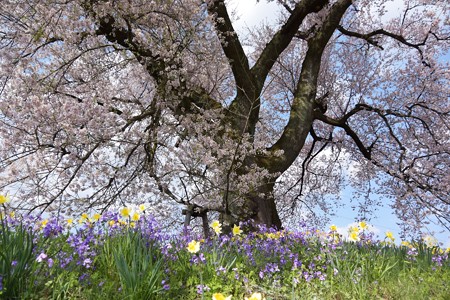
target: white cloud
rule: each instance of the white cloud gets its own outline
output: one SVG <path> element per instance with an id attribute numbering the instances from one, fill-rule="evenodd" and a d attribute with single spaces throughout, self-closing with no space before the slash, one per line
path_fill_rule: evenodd
<path id="1" fill-rule="evenodd" d="M 230 14 L 234 11 L 236 13 L 235 16 L 237 20 L 232 23 L 239 36 L 245 34 L 247 27 L 253 27 L 259 25 L 263 22 L 273 25 L 276 24 L 276 19 L 278 15 L 281 7 L 274 2 L 267 3 L 266 1 L 261 1 L 257 4 L 255 0 L 231 0 L 227 2 L 227 7 Z"/>
<path id="2" fill-rule="evenodd" d="M 355 222 L 352 222 L 343 227 L 339 227 L 337 228 L 337 232 L 345 236 L 349 234 L 348 233 L 350 230 L 350 228 L 359 227 L 359 223 Z M 376 235 L 380 234 L 381 232 L 381 230 L 375 226 L 370 224 L 371 223 L 367 223 L 367 227 L 365 230 L 366 232 L 370 232 L 375 234 Z"/>

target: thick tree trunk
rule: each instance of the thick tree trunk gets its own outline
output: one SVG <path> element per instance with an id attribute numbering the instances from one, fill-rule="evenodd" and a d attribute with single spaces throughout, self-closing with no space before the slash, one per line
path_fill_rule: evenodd
<path id="1" fill-rule="evenodd" d="M 282 223 L 277 210 L 273 193 L 275 180 L 267 180 L 261 184 L 253 191 L 244 196 L 237 200 L 235 199 L 229 201 L 228 209 L 228 213 L 221 213 L 220 220 L 223 225 L 224 232 L 230 232 L 233 224 L 237 224 L 242 221 L 245 222 L 250 220 L 254 222 L 254 224 L 259 224 L 278 229 L 282 229 Z"/>
<path id="2" fill-rule="evenodd" d="M 254 213 L 251 219 L 257 224 L 263 224 L 269 227 L 273 227 L 277 229 L 282 229 L 282 223 L 278 214 L 273 193 L 274 185 L 273 183 L 267 183 L 259 188 L 253 195 L 249 195 L 248 199 L 254 206 Z"/>

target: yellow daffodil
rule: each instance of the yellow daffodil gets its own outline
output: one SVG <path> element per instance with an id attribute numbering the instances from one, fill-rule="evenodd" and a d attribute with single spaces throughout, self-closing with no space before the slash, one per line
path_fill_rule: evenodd
<path id="1" fill-rule="evenodd" d="M 130 212 L 131 212 L 130 208 L 126 207 L 125 207 L 121 209 L 120 212 L 120 213 L 122 217 L 128 217 L 130 216 Z"/>
<path id="2" fill-rule="evenodd" d="M 215 233 L 219 235 L 220 234 L 222 230 L 222 226 L 218 220 L 216 220 L 212 222 L 210 226 L 211 226 L 211 227 L 215 232 Z"/>
<path id="3" fill-rule="evenodd" d="M 226 297 L 223 294 L 219 293 L 214 293 L 212 297 L 212 300 L 231 300 L 232 296 L 231 295 Z"/>
<path id="4" fill-rule="evenodd" d="M 401 245 L 407 247 L 412 247 L 411 243 L 407 241 L 403 241 L 402 240 Z"/>
<path id="5" fill-rule="evenodd" d="M 73 220 L 74 219 L 70 218 L 68 219 L 67 220 L 67 225 L 69 226 L 73 225 Z"/>
<path id="6" fill-rule="evenodd" d="M 431 248 L 438 245 L 438 240 L 434 237 L 430 235 L 428 235 L 423 238 L 423 242 L 425 243 L 428 248 Z"/>
<path id="7" fill-rule="evenodd" d="M 392 241 L 396 240 L 395 239 L 392 232 L 390 231 L 388 231 L 385 233 L 386 237 L 386 238 L 390 239 Z"/>
<path id="8" fill-rule="evenodd" d="M 146 209 L 144 204 L 140 204 L 142 205 L 139 205 L 139 210 L 143 212 L 144 210 L 145 212 L 145 208 Z"/>
<path id="9" fill-rule="evenodd" d="M 266 233 L 267 238 L 272 239 L 279 239 L 280 237 L 281 236 L 279 232 L 275 233 Z"/>
<path id="10" fill-rule="evenodd" d="M 242 231 L 239 226 L 235 225 L 234 226 L 232 230 L 233 235 L 239 235 L 243 232 Z"/>
<path id="11" fill-rule="evenodd" d="M 262 295 L 261 293 L 253 293 L 249 298 L 245 297 L 245 300 L 263 300 L 265 299 Z"/>
<path id="12" fill-rule="evenodd" d="M 134 222 L 132 222 L 128 225 L 132 228 L 135 228 L 136 227 L 136 223 Z"/>
<path id="13" fill-rule="evenodd" d="M 115 221 L 114 220 L 110 220 L 108 223 L 110 227 L 111 225 L 111 227 L 115 225 Z"/>
<path id="14" fill-rule="evenodd" d="M 136 212 L 132 215 L 132 220 L 134 221 L 138 221 L 140 219 L 140 215 Z"/>
<path id="15" fill-rule="evenodd" d="M 337 226 L 333 224 L 333 225 L 330 226 L 330 230 L 334 232 L 337 231 Z"/>
<path id="16" fill-rule="evenodd" d="M 353 241 L 355 242 L 360 240 L 360 238 L 358 232 L 353 231 L 351 232 L 350 232 L 349 236 L 349 240 Z"/>
<path id="17" fill-rule="evenodd" d="M 193 240 L 188 244 L 187 249 L 190 253 L 197 253 L 200 249 L 200 243 L 194 240 Z"/>
<path id="18" fill-rule="evenodd" d="M 439 254 L 443 254 L 443 253 L 442 249 L 440 249 L 437 247 L 428 247 L 432 249 L 432 254 L 434 255 Z"/>
<path id="19" fill-rule="evenodd" d="M 339 234 L 333 234 L 333 241 L 334 243 L 338 243 L 340 242 L 340 238 L 343 237 Z"/>
<path id="20" fill-rule="evenodd" d="M 101 215 L 97 213 L 93 215 L 93 219 L 94 221 L 98 221 L 100 219 Z"/>
<path id="21" fill-rule="evenodd" d="M 359 231 L 359 229 L 356 225 L 355 227 L 351 226 L 349 227 L 349 231 L 350 233 L 354 232 L 358 233 Z"/>
<path id="22" fill-rule="evenodd" d="M 46 219 L 42 221 L 41 224 L 41 228 L 45 228 L 45 227 L 49 221 L 50 220 Z"/>
<path id="23" fill-rule="evenodd" d="M 363 221 L 362 221 L 360 222 L 359 223 L 359 227 L 363 230 L 367 229 L 367 223 Z"/>
<path id="24" fill-rule="evenodd" d="M 9 196 L 5 195 L 7 196 L 3 195 L 0 195 L 0 204 L 4 204 L 9 202 L 10 201 Z"/>
<path id="25" fill-rule="evenodd" d="M 13 218 L 15 217 L 15 211 L 14 213 L 13 211 L 9 213 L 10 217 Z"/>

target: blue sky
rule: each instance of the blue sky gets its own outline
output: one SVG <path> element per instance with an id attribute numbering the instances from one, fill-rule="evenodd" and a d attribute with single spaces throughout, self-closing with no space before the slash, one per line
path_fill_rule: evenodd
<path id="1" fill-rule="evenodd" d="M 389 203 L 382 200 L 383 206 L 379 206 L 377 211 L 371 216 L 371 220 L 366 223 L 371 224 L 378 233 L 379 238 L 384 238 L 386 231 L 391 231 L 396 239 L 396 242 L 400 242 L 400 227 L 396 224 L 400 221 L 395 215 L 393 211 L 389 206 Z M 343 229 L 355 224 L 353 224 L 358 218 L 357 210 L 353 210 L 352 207 L 355 203 L 350 203 L 350 201 L 346 201 L 343 207 L 336 210 L 336 216 L 332 217 L 331 220 L 330 225 L 334 224 L 339 228 Z M 440 243 L 446 248 L 450 247 L 450 233 L 440 226 L 432 224 L 424 230 L 428 229 L 430 234 L 437 238 Z M 350 189 L 344 191 L 343 199 L 351 199 L 352 193 Z"/>

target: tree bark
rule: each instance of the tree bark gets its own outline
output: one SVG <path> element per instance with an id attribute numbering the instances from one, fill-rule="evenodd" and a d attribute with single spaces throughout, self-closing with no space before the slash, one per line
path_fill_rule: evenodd
<path id="1" fill-rule="evenodd" d="M 261 224 L 278 229 L 282 229 L 282 223 L 277 211 L 274 195 L 273 193 L 274 189 L 274 183 L 267 183 L 262 186 L 253 194 L 249 195 L 249 201 L 253 202 L 256 206 L 255 214 L 252 218 L 256 224 Z"/>
<path id="2" fill-rule="evenodd" d="M 274 194 L 274 180 L 266 180 L 255 189 L 256 190 L 250 192 L 245 195 L 240 195 L 241 199 L 234 199 L 229 195 L 230 200 L 226 210 L 220 215 L 219 219 L 223 226 L 223 231 L 227 233 L 231 232 L 233 224 L 239 224 L 239 222 L 245 222 L 250 220 L 254 223 L 251 225 L 263 225 L 274 228 L 279 229 L 283 228 L 276 206 Z"/>

